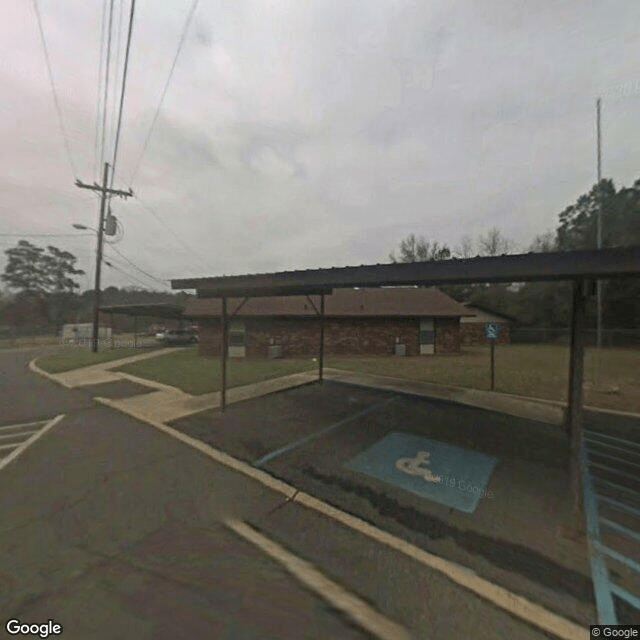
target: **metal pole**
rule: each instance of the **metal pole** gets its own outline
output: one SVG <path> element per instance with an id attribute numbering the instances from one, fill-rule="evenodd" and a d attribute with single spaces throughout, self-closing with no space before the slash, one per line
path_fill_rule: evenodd
<path id="1" fill-rule="evenodd" d="M 491 391 L 495 390 L 494 389 L 495 375 L 495 341 L 493 338 L 490 343 L 491 365 Z"/>
<path id="2" fill-rule="evenodd" d="M 602 249 L 602 194 L 600 189 L 602 177 L 601 166 L 601 99 L 597 98 L 597 171 L 598 197 L 597 220 L 597 249 Z M 597 347 L 599 351 L 602 347 L 602 283 L 599 278 L 597 281 Z"/>
<path id="3" fill-rule="evenodd" d="M 319 382 L 322 383 L 323 381 L 324 347 L 325 318 L 325 295 L 321 293 L 320 308 L 320 339 L 319 362 Z"/>
<path id="4" fill-rule="evenodd" d="M 576 531 L 581 531 L 583 518 L 583 501 L 581 479 L 580 452 L 582 436 L 583 414 L 583 394 L 584 350 L 585 340 L 584 333 L 586 310 L 587 284 L 584 280 L 576 280 L 573 284 L 573 298 L 571 328 L 569 393 L 566 424 L 570 439 L 571 455 L 570 462 L 571 484 L 571 492 Z"/>
<path id="5" fill-rule="evenodd" d="M 114 329 L 114 315 L 112 312 L 110 315 L 111 336 L 111 349 L 115 348 L 114 347 L 114 338 L 115 334 Z"/>
<path id="6" fill-rule="evenodd" d="M 137 315 L 134 315 L 134 348 L 137 348 Z"/>
<path id="7" fill-rule="evenodd" d="M 97 248 L 94 293 L 93 327 L 92 346 L 92 350 L 94 353 L 98 351 L 99 323 L 100 288 L 101 268 L 103 248 L 103 234 L 105 211 L 107 195 L 108 175 L 109 164 L 105 162 L 103 176 L 103 187 L 101 195 L 101 200 L 99 221 L 97 233 Z"/>
<path id="8" fill-rule="evenodd" d="M 221 367 L 222 378 L 221 383 L 221 411 L 225 411 L 226 405 L 226 394 L 227 372 L 227 357 L 228 329 L 227 306 L 227 301 L 226 297 L 222 297 L 222 332 Z"/>

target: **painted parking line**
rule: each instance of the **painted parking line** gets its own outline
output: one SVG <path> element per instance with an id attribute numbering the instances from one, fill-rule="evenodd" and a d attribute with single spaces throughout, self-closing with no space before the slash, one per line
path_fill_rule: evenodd
<path id="1" fill-rule="evenodd" d="M 384 402 L 369 407 L 359 412 L 310 435 L 306 436 L 267 454 L 253 463 L 253 466 L 258 467 L 262 466 L 273 459 L 315 439 L 327 434 L 347 424 L 352 421 L 359 419 L 375 411 L 384 407 L 394 400 L 392 398 Z"/>
<path id="2" fill-rule="evenodd" d="M 39 422 L 15 424 L 11 425 L 6 425 L 0 428 L 0 460 L 6 456 L 14 449 L 18 447 L 34 434 L 39 432 L 41 428 L 45 426 L 48 421 L 39 421 Z M 40 427 L 35 429 L 31 427 Z"/>
<path id="3" fill-rule="evenodd" d="M 63 413 L 50 420 L 36 423 L 16 425 L 8 425 L 1 428 L 5 430 L 18 427 L 31 426 L 38 424 L 44 425 L 39 429 L 35 430 L 30 436 L 24 439 L 24 433 L 15 432 L 16 440 L 8 443 L 0 444 L 0 471 L 21 455 L 28 447 L 41 437 L 54 426 L 60 422 L 65 416 Z M 8 453 L 5 458 L 1 456 Z"/>
<path id="4" fill-rule="evenodd" d="M 594 446 L 614 447 L 605 443 L 586 436 L 581 444 L 581 465 L 583 492 L 589 547 L 589 557 L 598 613 L 598 624 L 618 625 L 618 612 L 613 595 L 640 612 L 640 592 L 634 587 L 628 589 L 619 584 L 620 573 L 612 570 L 609 560 L 622 564 L 636 574 L 640 574 L 640 563 L 627 555 L 629 551 L 626 545 L 622 544 L 620 538 L 611 540 L 611 544 L 605 544 L 602 537 L 602 530 L 612 530 L 633 542 L 640 540 L 640 531 L 629 527 L 623 522 L 618 521 L 621 513 L 639 517 L 640 510 L 628 503 L 637 504 L 638 493 L 635 489 L 598 477 L 597 470 L 603 470 L 608 473 L 637 481 L 638 473 L 629 473 L 618 468 L 619 466 L 638 467 L 639 465 L 619 456 L 608 454 L 595 450 Z M 611 436 L 601 435 L 606 441 L 625 445 L 625 456 L 632 442 Z M 594 457 L 612 461 L 606 465 L 592 461 Z M 609 492 L 614 494 L 615 498 L 603 494 L 599 487 L 606 487 Z M 608 511 L 606 515 L 601 512 L 604 507 Z M 637 453 L 632 448 L 630 453 Z"/>
<path id="5" fill-rule="evenodd" d="M 34 430 L 30 430 L 10 433 L 2 435 L 0 433 L 0 444 L 4 444 L 1 441 L 6 440 L 14 439 L 18 437 L 23 437 L 27 435 L 33 435 L 31 434 L 36 433 L 40 430 L 38 429 Z"/>
<path id="6" fill-rule="evenodd" d="M 362 473 L 420 496 L 466 513 L 473 513 L 477 507 L 480 497 L 490 495 L 487 491 L 487 486 L 497 461 L 495 457 L 407 433 L 392 432 L 344 465 L 349 469 Z"/>
<path id="7" fill-rule="evenodd" d="M 259 548 L 297 580 L 345 615 L 354 623 L 379 640 L 411 640 L 412 636 L 404 627 L 388 618 L 354 594 L 330 579 L 308 562 L 296 556 L 277 543 L 244 522 L 233 520 L 224 523 L 228 528 L 247 541 Z"/>
<path id="8" fill-rule="evenodd" d="M 97 402 L 134 418 L 198 451 L 218 463 L 255 481 L 280 494 L 290 501 L 314 511 L 378 543 L 398 552 L 422 565 L 445 576 L 454 583 L 475 594 L 480 598 L 556 638 L 563 640 L 590 640 L 589 629 L 549 610 L 522 596 L 483 578 L 468 568 L 430 553 L 347 512 L 337 508 L 294 487 L 251 465 L 161 422 L 140 417 L 122 408 L 108 398 L 94 398 Z"/>
<path id="9" fill-rule="evenodd" d="M 44 420 L 39 421 L 26 423 L 23 423 L 0 426 L 0 432 L 16 430 L 21 428 L 42 425 L 48 421 Z"/>

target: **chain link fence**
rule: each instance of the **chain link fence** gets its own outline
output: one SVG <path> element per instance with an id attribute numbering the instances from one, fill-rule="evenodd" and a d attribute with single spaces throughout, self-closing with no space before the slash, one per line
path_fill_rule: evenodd
<path id="1" fill-rule="evenodd" d="M 545 344 L 570 345 L 570 328 L 512 328 L 510 334 L 512 344 Z M 602 334 L 602 347 L 607 348 L 640 348 L 640 330 L 612 329 L 603 329 Z M 585 332 L 586 346 L 595 347 L 597 343 L 597 330 L 588 328 Z"/>

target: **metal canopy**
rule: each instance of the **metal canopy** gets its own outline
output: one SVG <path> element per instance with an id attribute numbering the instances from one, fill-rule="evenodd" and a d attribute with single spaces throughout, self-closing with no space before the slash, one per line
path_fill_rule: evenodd
<path id="1" fill-rule="evenodd" d="M 183 313 L 185 308 L 181 305 L 176 305 L 168 303 L 142 303 L 138 304 L 126 304 L 106 306 L 101 306 L 100 311 L 106 313 L 119 314 L 133 316 L 148 316 L 179 320 L 184 318 Z"/>
<path id="2" fill-rule="evenodd" d="M 319 354 L 320 358 L 319 381 L 323 379 L 324 329 L 324 294 L 329 294 L 335 288 L 396 286 L 401 285 L 437 285 L 454 284 L 573 280 L 569 385 L 569 397 L 565 422 L 571 446 L 570 473 L 576 531 L 583 530 L 583 516 L 579 454 L 582 437 L 583 405 L 584 333 L 587 301 L 593 290 L 596 279 L 640 276 L 640 246 L 634 247 L 567 252 L 535 253 L 439 261 L 390 264 L 283 272 L 276 273 L 172 280 L 172 289 L 196 289 L 198 297 L 222 297 L 222 410 L 226 402 L 226 364 L 228 345 L 228 319 L 226 306 L 228 297 L 254 297 L 284 295 L 321 295 Z"/>
<path id="3" fill-rule="evenodd" d="M 217 290 L 211 290 L 208 288 L 197 288 L 197 298 L 220 298 L 224 297 L 229 298 L 251 297 L 252 298 L 282 296 L 319 295 L 329 295 L 333 293 L 333 288 L 309 286 L 299 287 L 297 286 L 291 287 L 285 286 L 274 287 L 262 287 L 255 289 L 226 287 L 223 293 Z"/>
<path id="4" fill-rule="evenodd" d="M 171 280 L 173 289 L 196 289 L 199 297 L 224 297 L 319 294 L 328 293 L 335 288 L 405 285 L 432 285 L 501 282 L 551 281 L 584 279 L 611 278 L 640 275 L 640 247 L 549 253 L 535 253 L 411 263 L 366 265 L 350 267 L 279 272 L 275 273 Z"/>

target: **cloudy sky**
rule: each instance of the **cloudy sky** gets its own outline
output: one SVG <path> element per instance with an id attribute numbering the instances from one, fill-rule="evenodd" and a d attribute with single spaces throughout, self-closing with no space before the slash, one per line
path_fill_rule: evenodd
<path id="1" fill-rule="evenodd" d="M 640 4 L 635 0 L 449 1 L 361 0 L 202 0 L 197 7 L 148 147 L 137 164 L 193 0 L 137 0 L 123 129 L 115 179 L 116 187 L 133 189 L 137 197 L 112 204 L 125 230 L 123 239 L 105 252 L 121 272 L 106 267 L 104 284 L 160 286 L 120 256 L 160 279 L 384 262 L 399 240 L 411 232 L 455 246 L 465 234 L 474 238 L 496 225 L 524 251 L 535 235 L 555 227 L 558 213 L 595 181 L 595 98 L 603 96 L 604 175 L 626 185 L 640 176 Z M 93 0 L 38 0 L 75 169 L 70 167 L 56 113 L 32 1 L 6 3 L 0 23 L 0 190 L 0 234 L 77 233 L 79 237 L 29 238 L 36 244 L 52 243 L 73 252 L 87 271 L 81 286 L 89 286 L 95 240 L 72 229 L 71 223 L 97 226 L 98 203 L 94 193 L 74 187 L 75 177 L 89 183 L 99 178 L 95 131 L 103 3 Z M 115 0 L 113 47 L 122 50 L 130 0 Z M 0 235 L 0 251 L 12 246 L 20 237 Z M 113 128 L 107 132 L 107 156 L 112 154 Z M 114 103 L 106 111 L 113 122 Z"/>

